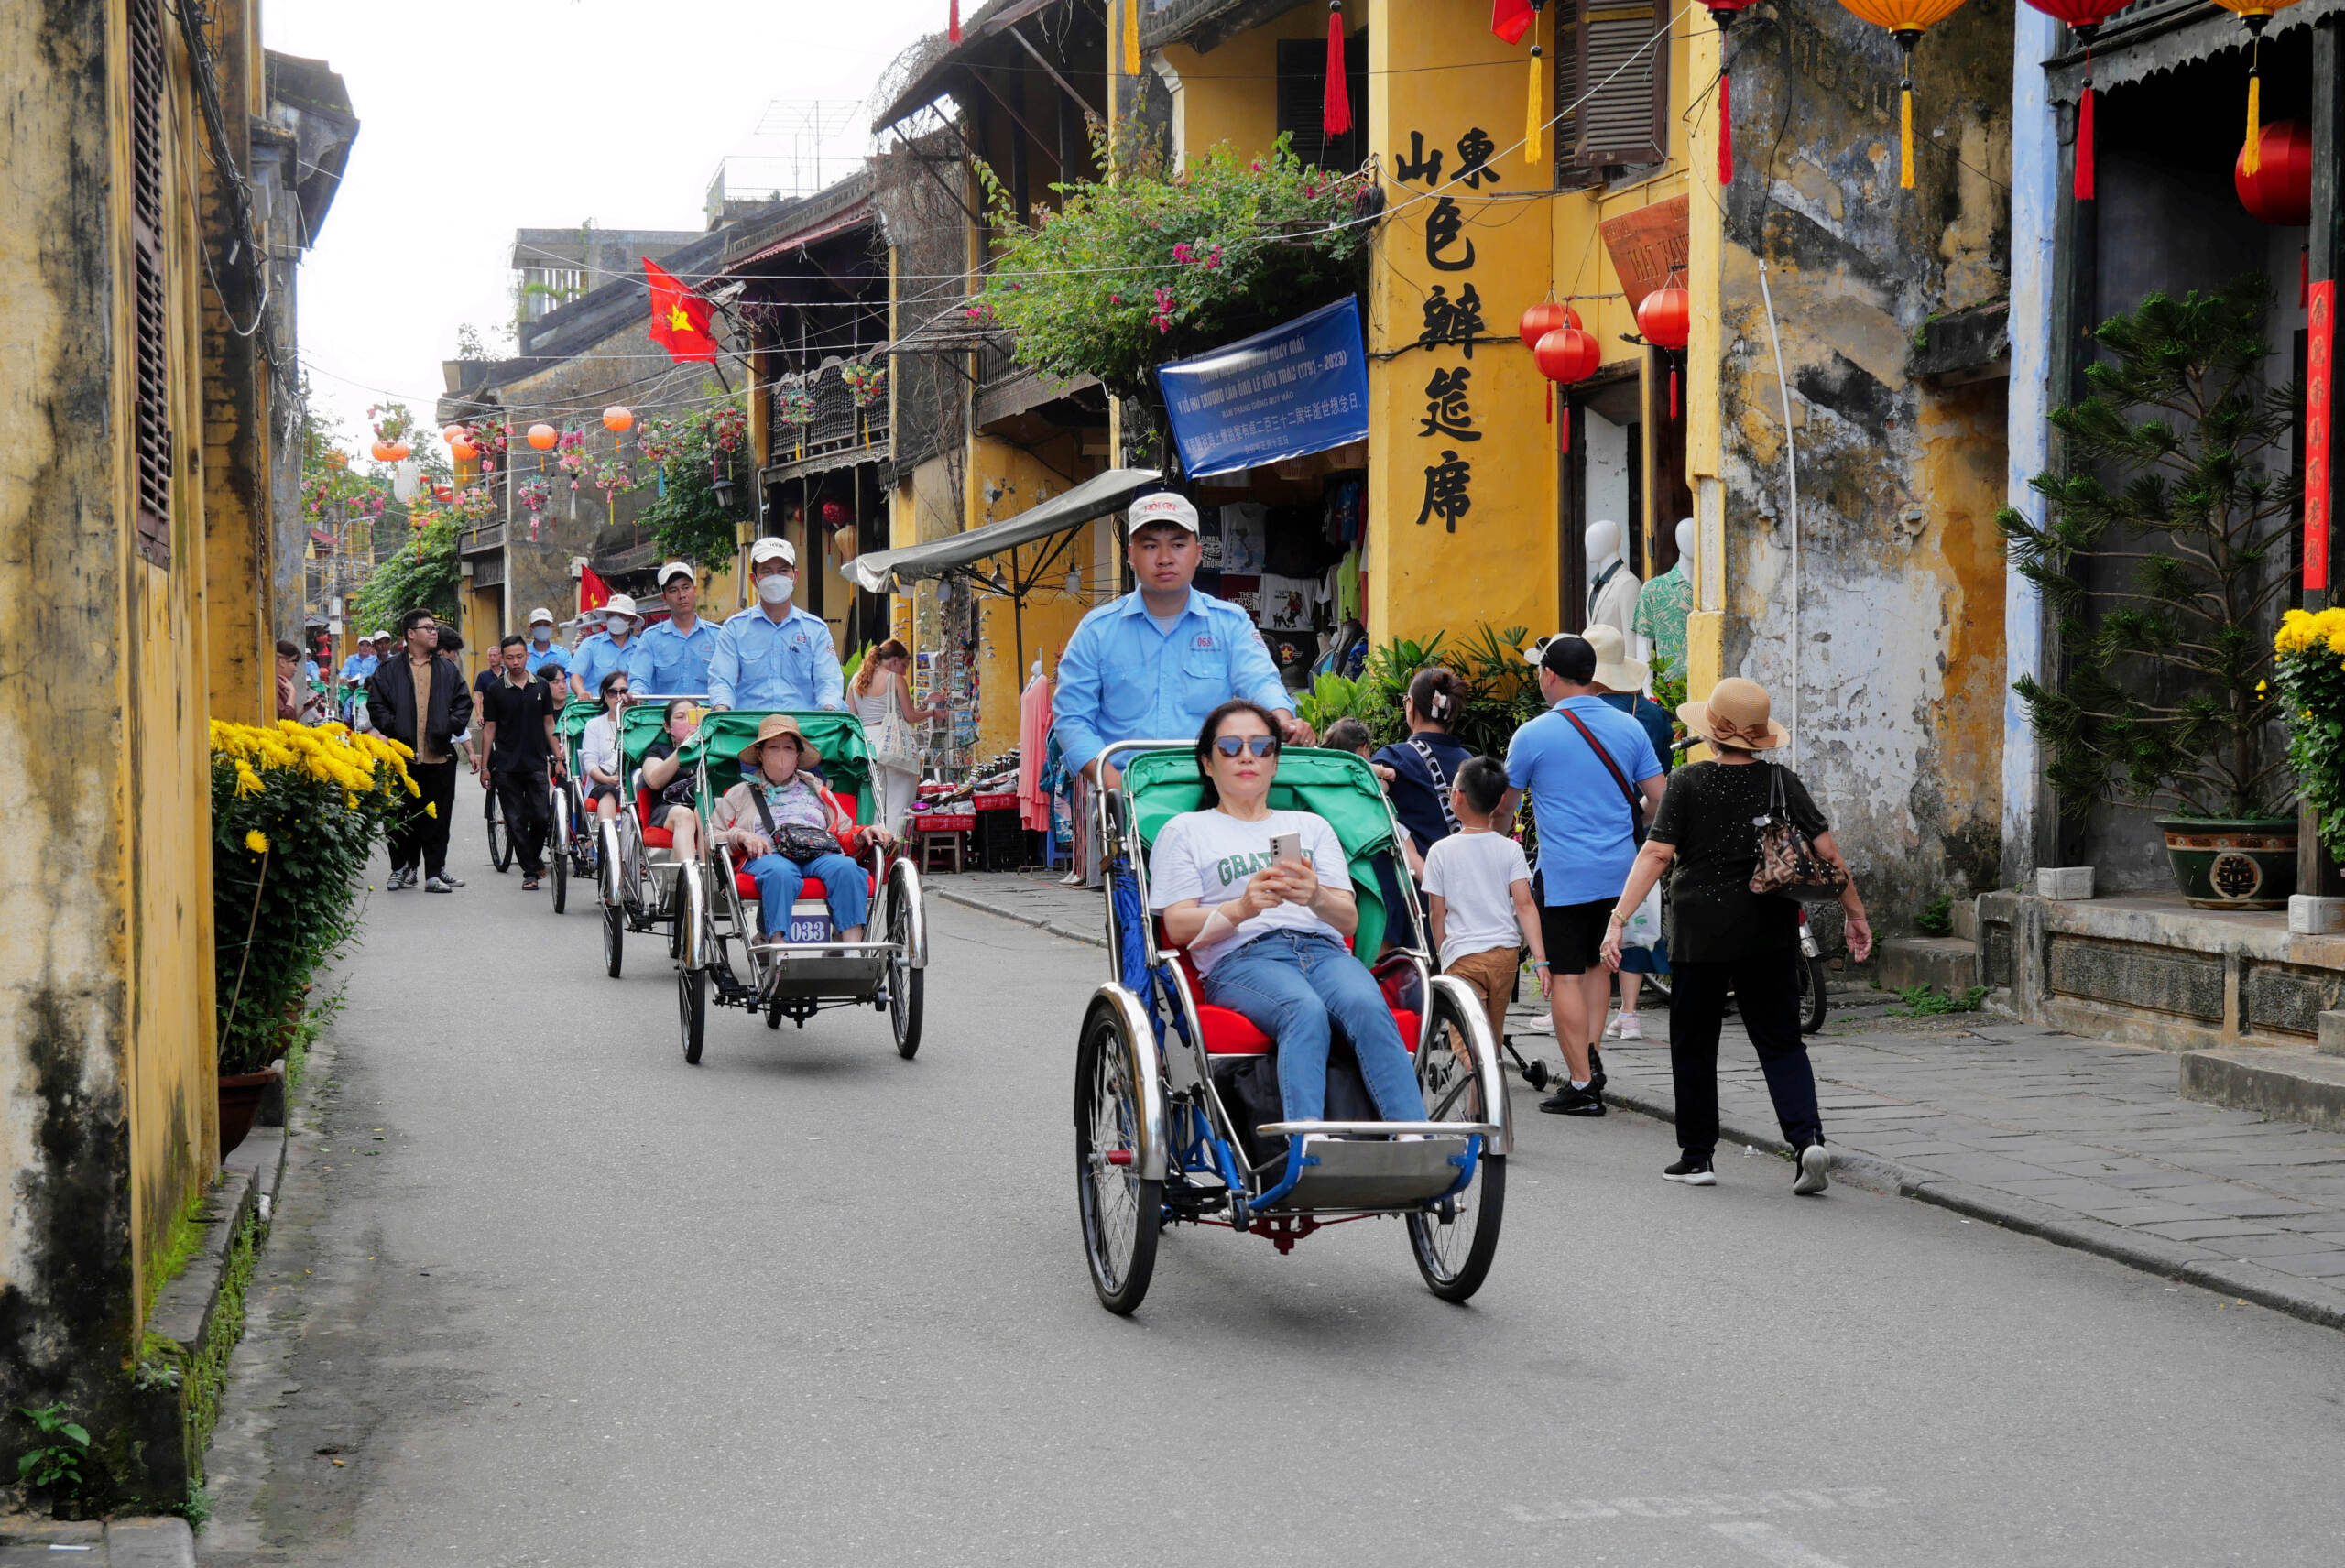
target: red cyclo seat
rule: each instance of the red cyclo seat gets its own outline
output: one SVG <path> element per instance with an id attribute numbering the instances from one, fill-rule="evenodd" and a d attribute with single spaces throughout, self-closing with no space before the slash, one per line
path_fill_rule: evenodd
<path id="1" fill-rule="evenodd" d="M 1269 1054 L 1274 1042 L 1241 1013 L 1205 1002 L 1203 982 L 1186 949 L 1168 946 L 1160 916 L 1155 929 L 1160 949 L 1168 952 L 1177 964 L 1194 998 L 1205 1048 L 1209 1056 L 1258 1057 Z M 1417 1011 L 1395 1007 L 1390 1009 L 1405 1049 L 1413 1054 L 1419 1040 L 1420 1019 Z"/>
<path id="2" fill-rule="evenodd" d="M 643 843 L 648 847 L 668 848 L 673 846 L 673 833 L 670 829 L 652 826 L 652 813 L 658 805 L 656 798 L 648 790 L 638 787 L 637 797 L 637 811 L 641 827 Z"/>
<path id="3" fill-rule="evenodd" d="M 860 828 L 856 826 L 856 799 L 825 791 L 825 796 L 847 819 L 850 826 L 836 836 L 842 852 L 852 858 L 859 848 Z M 741 898 L 755 901 L 760 897 L 755 882 L 746 870 L 736 869 L 736 887 Z M 821 880 L 811 876 L 805 877 L 800 897 L 826 901 L 825 890 Z M 869 894 L 876 899 L 878 877 L 876 870 L 866 874 Z"/>

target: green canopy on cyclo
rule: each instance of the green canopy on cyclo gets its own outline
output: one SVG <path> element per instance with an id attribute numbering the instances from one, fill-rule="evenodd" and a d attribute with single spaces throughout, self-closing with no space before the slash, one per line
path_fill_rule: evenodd
<path id="1" fill-rule="evenodd" d="M 870 754 L 862 725 L 852 714 L 821 711 L 791 713 L 809 743 L 822 755 L 816 772 L 834 792 L 856 800 L 857 821 L 867 825 L 873 821 L 874 801 L 870 785 Z M 695 767 L 707 757 L 707 799 L 703 801 L 704 810 L 713 807 L 714 800 L 740 780 L 739 752 L 755 740 L 758 725 L 766 713 L 731 710 L 708 714 L 696 734 L 679 754 L 684 767 Z"/>
<path id="2" fill-rule="evenodd" d="M 1308 811 L 1328 822 L 1346 851 L 1359 913 L 1354 950 L 1371 957 L 1380 950 L 1387 920 L 1376 869 L 1376 861 L 1395 852 L 1391 813 L 1380 781 L 1366 760 L 1347 751 L 1288 746 L 1282 751 L 1267 804 L 1273 810 Z M 1144 842 L 1152 847 L 1159 832 L 1172 816 L 1198 810 L 1203 788 L 1194 753 L 1184 749 L 1140 753 L 1120 766 L 1138 806 L 1138 823 Z"/>

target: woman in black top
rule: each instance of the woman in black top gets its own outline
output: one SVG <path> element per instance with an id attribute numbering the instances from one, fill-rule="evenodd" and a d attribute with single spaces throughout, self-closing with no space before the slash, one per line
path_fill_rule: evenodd
<path id="1" fill-rule="evenodd" d="M 1458 830 L 1449 812 L 1448 799 L 1458 770 L 1474 754 L 1449 734 L 1450 724 L 1459 716 L 1467 694 L 1463 681 L 1452 670 L 1436 665 L 1416 672 L 1403 696 L 1403 717 L 1409 732 L 1407 740 L 1383 746 L 1370 760 L 1391 775 L 1385 779 L 1386 792 L 1404 833 L 1400 848 L 1412 877 L 1422 879 L 1424 856 L 1435 844 Z M 1396 914 L 1386 933 L 1387 944 L 1412 943 L 1416 937 L 1396 885 L 1382 887 L 1386 907 Z M 1389 861 L 1377 862 L 1380 884 L 1393 876 Z"/>
<path id="2" fill-rule="evenodd" d="M 679 862 L 698 859 L 699 820 L 694 808 L 695 781 L 693 774 L 682 768 L 676 755 L 679 748 L 693 736 L 695 727 L 691 715 L 696 701 L 690 697 L 670 700 L 663 715 L 663 735 L 648 746 L 638 776 L 641 787 L 654 797 L 648 826 L 665 829 L 672 834 L 675 857 Z"/>
<path id="3" fill-rule="evenodd" d="M 1771 717 L 1768 692 L 1751 681 L 1730 679 L 1718 682 L 1707 702 L 1688 702 L 1677 711 L 1691 733 L 1712 744 L 1718 759 L 1681 767 L 1671 775 L 1647 841 L 1633 863 L 1602 947 L 1606 963 L 1619 968 L 1623 924 L 1665 870 L 1673 875 L 1668 940 L 1673 969 L 1671 1050 L 1680 1160 L 1663 1171 L 1666 1179 L 1695 1185 L 1715 1185 L 1712 1162 L 1718 1130 L 1715 1060 L 1727 997 L 1733 995 L 1761 1065 L 1784 1138 L 1799 1154 L 1794 1192 L 1806 1195 L 1825 1190 L 1829 1168 L 1812 1071 L 1799 1030 L 1795 965 L 1800 963 L 1798 906 L 1788 898 L 1749 890 L 1760 850 L 1755 820 L 1767 816 L 1778 783 L 1788 818 L 1841 873 L 1849 953 L 1859 964 L 1870 956 L 1871 935 L 1859 892 L 1826 821 L 1795 775 L 1756 756 L 1789 739 Z"/>

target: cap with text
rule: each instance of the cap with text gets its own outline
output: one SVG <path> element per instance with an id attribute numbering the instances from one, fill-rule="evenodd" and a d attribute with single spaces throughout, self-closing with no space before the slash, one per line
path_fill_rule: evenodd
<path id="1" fill-rule="evenodd" d="M 553 625 L 555 618 L 549 608 L 541 606 L 532 610 L 528 618 L 528 625 L 532 626 L 541 624 Z"/>
<path id="2" fill-rule="evenodd" d="M 1133 503 L 1128 512 L 1129 533 L 1134 537 L 1150 526 L 1174 525 L 1196 535 L 1200 530 L 1198 513 L 1194 504 L 1186 497 L 1172 492 L 1158 492 L 1142 497 Z"/>
<path id="3" fill-rule="evenodd" d="M 671 561 L 660 567 L 657 579 L 658 585 L 664 592 L 673 577 L 681 576 L 697 584 L 697 572 L 689 563 L 680 561 Z"/>
<path id="4" fill-rule="evenodd" d="M 795 548 L 786 539 L 769 537 L 758 539 L 750 547 L 749 559 L 752 568 L 768 561 L 779 561 L 794 567 L 797 562 Z"/>

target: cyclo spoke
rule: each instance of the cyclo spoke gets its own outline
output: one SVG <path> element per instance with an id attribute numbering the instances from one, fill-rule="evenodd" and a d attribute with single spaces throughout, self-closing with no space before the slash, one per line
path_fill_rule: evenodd
<path id="1" fill-rule="evenodd" d="M 1104 1255 L 1102 1260 L 1114 1281 L 1122 1281 L 1136 1236 L 1131 1222 L 1137 1219 L 1135 1174 L 1129 1166 L 1116 1167 L 1106 1159 L 1112 1150 L 1131 1149 L 1121 1068 L 1104 1049 L 1098 1055 L 1093 1092 L 1092 1164 L 1090 1179 L 1098 1213 L 1098 1234 Z"/>

